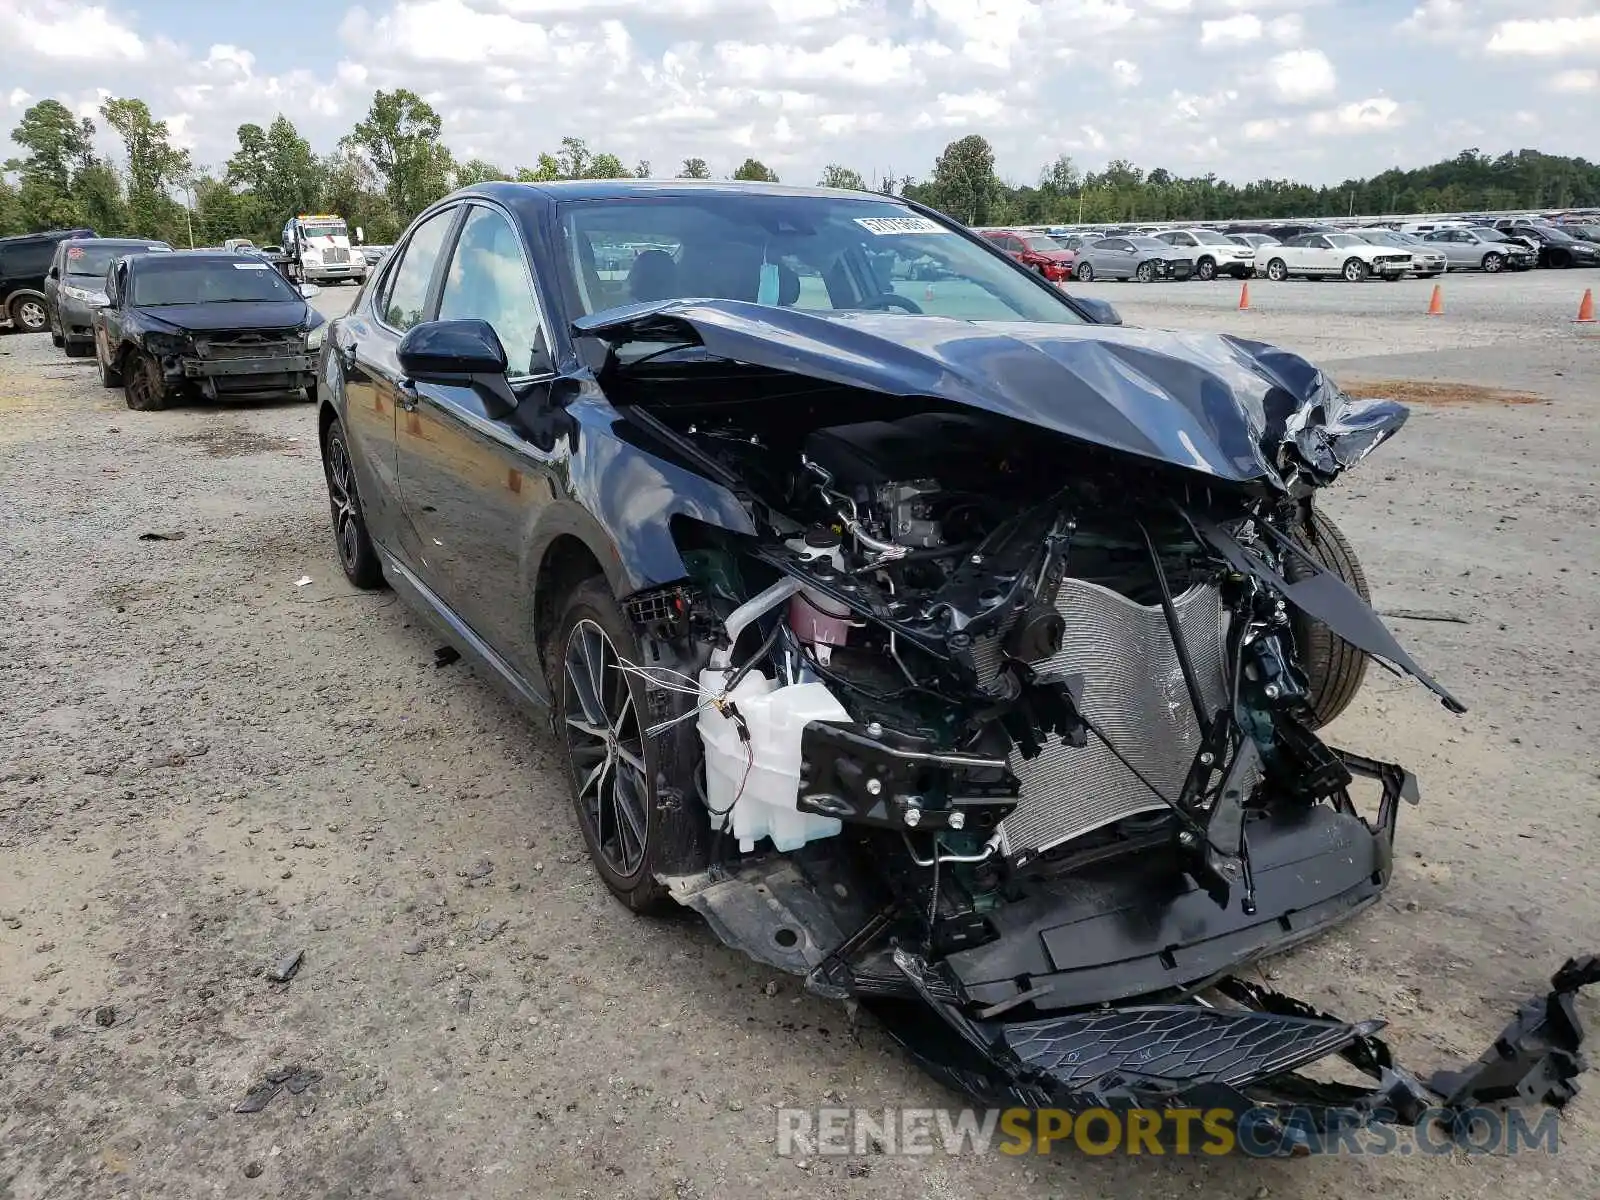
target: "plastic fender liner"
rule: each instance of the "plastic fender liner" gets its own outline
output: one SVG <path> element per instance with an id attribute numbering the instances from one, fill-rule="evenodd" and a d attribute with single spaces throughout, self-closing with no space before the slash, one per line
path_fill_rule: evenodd
<path id="1" fill-rule="evenodd" d="M 1187 514 L 1197 533 L 1234 568 L 1269 585 L 1308 616 L 1321 623 L 1355 647 L 1411 675 L 1439 697 L 1447 710 L 1458 714 L 1466 712 L 1466 707 L 1424 670 L 1399 643 L 1374 610 L 1338 576 L 1311 560 L 1264 522 L 1262 526 L 1286 552 L 1299 554 L 1310 574 L 1295 582 L 1290 582 L 1215 522 L 1193 514 Z"/>

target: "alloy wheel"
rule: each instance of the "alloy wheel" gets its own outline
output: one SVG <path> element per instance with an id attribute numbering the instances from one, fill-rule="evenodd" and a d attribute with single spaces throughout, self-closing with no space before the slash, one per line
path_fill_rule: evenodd
<path id="1" fill-rule="evenodd" d="M 32 300 L 24 300 L 17 308 L 17 314 L 18 322 L 26 332 L 37 332 L 43 330 L 47 324 L 47 317 L 44 307 L 40 302 Z"/>
<path id="2" fill-rule="evenodd" d="M 648 831 L 648 776 L 639 721 L 621 659 L 607 634 L 593 620 L 581 619 L 570 630 L 563 657 L 563 699 L 564 731 L 577 789 L 578 809 L 592 836 L 591 840 L 614 872 L 625 880 L 638 873 L 645 859 Z"/>
<path id="3" fill-rule="evenodd" d="M 337 543 L 342 562 L 348 571 L 355 571 L 359 549 L 359 521 L 356 505 L 356 490 L 352 465 L 342 437 L 335 435 L 328 440 L 328 483 Z"/>

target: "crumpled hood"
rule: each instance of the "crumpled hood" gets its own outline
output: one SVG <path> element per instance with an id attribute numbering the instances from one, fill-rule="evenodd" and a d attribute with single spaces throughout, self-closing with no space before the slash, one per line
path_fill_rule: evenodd
<path id="1" fill-rule="evenodd" d="M 141 320 L 152 327 L 159 325 L 177 332 L 225 332 L 296 328 L 319 323 L 310 319 L 311 308 L 301 300 L 187 304 L 139 307 Z"/>
<path id="2" fill-rule="evenodd" d="M 1408 410 L 1389 400 L 1352 400 L 1304 358 L 1262 343 L 1229 336 L 1107 326 L 968 321 L 897 313 L 816 313 L 730 300 L 671 300 L 626 306 L 580 318 L 572 324 L 576 334 L 614 342 L 647 338 L 697 338 L 708 352 L 722 358 L 894 395 L 931 397 L 1000 414 L 1117 451 L 1162 461 L 1236 483 L 1264 481 L 1282 489 L 1290 469 L 1300 466 L 1318 483 L 1327 483 L 1401 428 Z"/>

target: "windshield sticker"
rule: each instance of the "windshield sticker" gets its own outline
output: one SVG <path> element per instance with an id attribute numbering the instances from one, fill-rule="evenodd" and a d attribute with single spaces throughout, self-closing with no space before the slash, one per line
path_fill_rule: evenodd
<path id="1" fill-rule="evenodd" d="M 233 263 L 234 269 L 245 270 L 266 270 L 270 269 L 266 263 Z"/>
<path id="2" fill-rule="evenodd" d="M 70 247 L 67 252 L 68 259 L 77 259 L 83 257 L 85 251 L 80 247 Z"/>
<path id="3" fill-rule="evenodd" d="M 939 234 L 950 232 L 935 221 L 919 216 L 910 217 L 884 217 L 856 218 L 855 223 L 873 234 L 880 236 L 887 236 L 907 234 Z"/>

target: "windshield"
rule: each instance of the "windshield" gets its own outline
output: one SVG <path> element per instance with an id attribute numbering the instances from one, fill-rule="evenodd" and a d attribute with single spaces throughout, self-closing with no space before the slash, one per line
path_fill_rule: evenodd
<path id="1" fill-rule="evenodd" d="M 65 270 L 68 275 L 103 279 L 112 262 L 121 256 L 149 251 L 170 251 L 171 247 L 164 243 L 112 243 L 68 247 L 65 258 Z"/>
<path id="2" fill-rule="evenodd" d="M 151 258 L 142 260 L 134 274 L 130 302 L 142 306 L 243 302 L 286 301 L 298 299 L 281 275 L 268 264 L 260 261 L 238 261 L 226 258 L 191 258 L 174 256 L 170 258 Z"/>
<path id="3" fill-rule="evenodd" d="M 343 238 L 348 236 L 347 225 L 341 221 L 336 223 L 302 224 L 302 231 L 306 239 L 332 237 Z"/>
<path id="4" fill-rule="evenodd" d="M 1053 239 L 1047 236 L 1028 236 L 1022 239 L 1026 247 L 1030 250 L 1043 253 L 1052 253 L 1058 251 L 1059 247 Z"/>
<path id="5" fill-rule="evenodd" d="M 1164 251 L 1170 251 L 1173 247 L 1168 243 L 1153 237 L 1143 236 L 1133 236 L 1125 239 L 1137 248 L 1142 249 Z"/>
<path id="6" fill-rule="evenodd" d="M 573 310 L 584 315 L 628 304 L 679 298 L 721 298 L 788 307 L 810 312 L 893 311 L 973 321 L 1016 321 L 1080 324 L 1084 321 L 1063 299 L 1008 262 L 959 233 L 896 202 L 827 196 L 700 193 L 563 202 L 558 208 L 564 251 L 564 282 Z"/>
<path id="7" fill-rule="evenodd" d="M 1492 242 L 1504 242 L 1510 240 L 1499 230 L 1488 228 L 1475 228 L 1469 231 L 1476 235 L 1480 240 Z"/>
<path id="8" fill-rule="evenodd" d="M 1366 244 L 1362 239 L 1350 234 L 1336 233 L 1325 235 L 1332 246 L 1337 247 L 1356 247 Z"/>

